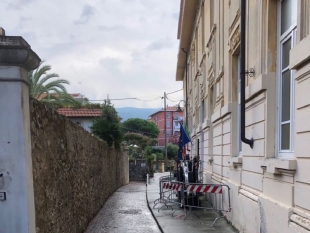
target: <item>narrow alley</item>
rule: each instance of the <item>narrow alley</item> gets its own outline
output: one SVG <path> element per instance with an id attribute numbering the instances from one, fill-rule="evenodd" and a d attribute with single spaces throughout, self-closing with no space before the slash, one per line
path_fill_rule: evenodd
<path id="1" fill-rule="evenodd" d="M 161 232 L 147 205 L 146 194 L 146 187 L 145 183 L 141 182 L 130 182 L 130 183 L 120 188 L 111 196 L 97 215 L 89 225 L 85 233 L 104 233 L 102 232 L 117 233 L 124 232 L 129 233 L 133 232 L 138 233 L 146 232 L 151 233 L 157 233 Z"/>

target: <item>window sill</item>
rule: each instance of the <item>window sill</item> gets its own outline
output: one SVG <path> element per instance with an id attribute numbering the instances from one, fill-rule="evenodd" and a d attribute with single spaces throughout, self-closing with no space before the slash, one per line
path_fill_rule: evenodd
<path id="1" fill-rule="evenodd" d="M 266 74 L 261 74 L 261 75 L 257 77 L 257 79 L 247 86 L 245 92 L 245 97 L 246 101 L 249 101 L 251 99 L 252 99 L 260 93 L 269 88 L 275 88 L 275 82 L 276 78 L 275 77 L 275 73 L 268 73 Z"/>
<path id="2" fill-rule="evenodd" d="M 284 172 L 295 172 L 295 171 L 297 167 L 297 162 L 295 159 L 291 160 L 285 159 L 275 158 L 271 158 L 269 159 L 263 159 L 261 167 L 264 169 L 266 169 L 266 172 L 276 174 L 280 174 Z"/>
<path id="3" fill-rule="evenodd" d="M 211 116 L 211 122 L 213 123 L 217 121 L 221 118 L 222 118 L 230 113 L 231 113 L 232 109 L 232 102 L 229 102 L 229 103 L 225 105 L 217 111 Z"/>
<path id="4" fill-rule="evenodd" d="M 211 121 L 209 120 L 205 120 L 202 125 L 202 129 L 203 129 L 207 128 L 211 126 Z"/>
<path id="5" fill-rule="evenodd" d="M 242 159 L 244 159 L 240 156 L 234 156 L 236 157 L 232 157 L 227 161 L 229 162 L 231 167 L 235 168 L 242 165 Z"/>

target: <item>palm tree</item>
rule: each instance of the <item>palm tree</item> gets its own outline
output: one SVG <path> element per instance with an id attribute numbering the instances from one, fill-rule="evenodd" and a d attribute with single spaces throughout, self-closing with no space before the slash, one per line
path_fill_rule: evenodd
<path id="1" fill-rule="evenodd" d="M 75 107 L 80 105 L 80 103 L 74 99 L 71 95 L 68 94 L 64 84 L 69 84 L 69 81 L 63 79 L 59 79 L 59 75 L 55 73 L 48 73 L 51 69 L 51 65 L 46 65 L 42 66 L 43 61 L 36 70 L 28 72 L 28 80 L 30 84 L 29 95 L 33 98 L 45 103 L 50 106 L 54 108 L 65 106 L 73 106 Z"/>

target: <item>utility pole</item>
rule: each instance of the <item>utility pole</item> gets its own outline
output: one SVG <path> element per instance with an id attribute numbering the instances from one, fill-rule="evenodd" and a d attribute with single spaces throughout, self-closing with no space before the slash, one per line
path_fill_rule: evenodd
<path id="1" fill-rule="evenodd" d="M 167 121 L 166 106 L 166 92 L 164 92 L 164 124 L 165 140 L 165 171 L 167 167 Z"/>

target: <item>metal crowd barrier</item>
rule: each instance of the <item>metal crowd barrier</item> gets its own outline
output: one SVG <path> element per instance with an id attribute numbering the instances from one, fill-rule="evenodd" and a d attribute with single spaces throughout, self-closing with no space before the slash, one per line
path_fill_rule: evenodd
<path id="1" fill-rule="evenodd" d="M 170 192 L 170 190 L 163 191 L 163 183 L 168 182 L 170 182 L 174 180 L 174 176 L 173 176 L 170 171 L 170 175 L 164 176 L 160 178 L 159 184 L 159 188 L 160 192 L 159 193 L 160 197 L 154 201 L 154 204 L 153 209 L 154 209 L 156 205 L 160 203 L 167 207 L 167 208 L 171 208 L 172 210 L 174 209 L 170 206 L 166 204 L 168 204 L 168 199 Z M 160 209 L 158 211 L 162 208 L 160 206 Z M 168 196 L 165 195 L 169 194 L 168 195 Z"/>
<path id="2" fill-rule="evenodd" d="M 191 183 L 186 183 L 175 181 L 170 181 L 166 179 L 162 179 L 159 183 L 160 191 L 160 198 L 154 201 L 153 209 L 159 203 L 165 204 L 159 208 L 158 211 L 163 207 L 171 208 L 173 217 L 175 212 L 182 209 L 173 210 L 171 204 L 176 204 L 180 207 L 184 208 L 185 215 L 184 219 L 185 221 L 189 214 L 193 214 L 199 218 L 199 216 L 194 212 L 192 212 L 192 208 L 197 208 L 205 210 L 213 210 L 218 212 L 219 216 L 214 220 L 212 225 L 214 226 L 216 222 L 219 218 L 225 217 L 226 213 L 231 212 L 230 193 L 230 189 L 228 185 L 220 184 L 213 184 Z"/>

